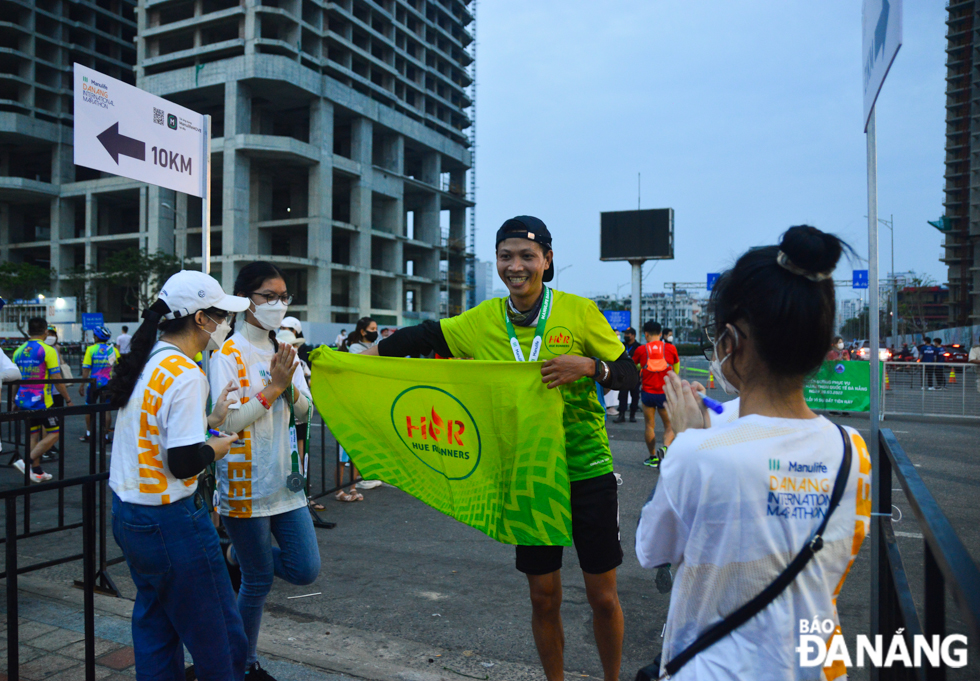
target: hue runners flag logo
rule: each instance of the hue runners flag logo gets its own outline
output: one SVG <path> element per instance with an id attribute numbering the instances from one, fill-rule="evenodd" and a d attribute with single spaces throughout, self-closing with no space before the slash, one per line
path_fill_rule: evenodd
<path id="1" fill-rule="evenodd" d="M 557 326 L 548 330 L 545 335 L 545 346 L 553 355 L 562 355 L 569 352 L 573 343 L 573 336 L 571 332 L 568 328 L 561 326 Z"/>
<path id="2" fill-rule="evenodd" d="M 393 402 L 391 410 L 391 424 L 398 436 L 409 452 L 430 468 L 450 480 L 460 480 L 468 478 L 476 469 L 479 463 L 482 449 L 480 435 L 475 419 L 463 403 L 447 391 L 429 386 L 417 386 L 401 392 Z"/>

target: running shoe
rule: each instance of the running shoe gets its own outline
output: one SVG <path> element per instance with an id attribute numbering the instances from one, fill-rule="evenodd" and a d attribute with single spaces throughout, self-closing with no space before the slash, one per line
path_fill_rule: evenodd
<path id="1" fill-rule="evenodd" d="M 661 460 L 665 458 L 667 453 L 667 446 L 661 446 L 658 450 L 659 459 Z"/>
<path id="2" fill-rule="evenodd" d="M 40 483 L 48 481 L 54 478 L 51 474 L 41 471 L 40 473 L 36 473 L 32 468 L 30 475 L 31 480 L 36 483 Z"/>
<path id="3" fill-rule="evenodd" d="M 648 459 L 643 462 L 644 465 L 656 468 L 660 466 L 660 458 L 655 455 L 651 455 Z"/>
<path id="4" fill-rule="evenodd" d="M 25 464 L 23 460 L 18 458 L 12 464 L 22 475 L 25 471 Z"/>
<path id="5" fill-rule="evenodd" d="M 378 480 L 361 480 L 356 483 L 355 486 L 358 489 L 367 490 L 376 488 L 382 486 L 382 481 Z"/>
<path id="6" fill-rule="evenodd" d="M 254 662 L 246 671 L 245 676 L 246 681 L 277 681 L 268 672 L 261 668 L 258 662 Z"/>

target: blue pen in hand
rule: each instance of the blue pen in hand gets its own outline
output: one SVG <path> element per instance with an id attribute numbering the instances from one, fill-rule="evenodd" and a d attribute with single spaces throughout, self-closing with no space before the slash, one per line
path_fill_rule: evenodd
<path id="1" fill-rule="evenodd" d="M 705 406 L 719 415 L 723 413 L 724 409 L 722 403 L 719 402 L 702 394 L 701 398 Z"/>

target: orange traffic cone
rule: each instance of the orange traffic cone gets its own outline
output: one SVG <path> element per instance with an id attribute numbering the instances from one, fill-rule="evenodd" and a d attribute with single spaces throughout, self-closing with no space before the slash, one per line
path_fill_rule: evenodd
<path id="1" fill-rule="evenodd" d="M 890 379 L 887 370 L 884 372 L 885 382 L 885 389 L 887 390 L 891 390 Z"/>
<path id="2" fill-rule="evenodd" d="M 948 382 L 950 384 L 956 384 L 957 382 L 954 368 L 951 368 L 950 374 Z"/>
<path id="3" fill-rule="evenodd" d="M 715 384 L 713 374 L 709 374 L 709 389 L 715 389 Z"/>

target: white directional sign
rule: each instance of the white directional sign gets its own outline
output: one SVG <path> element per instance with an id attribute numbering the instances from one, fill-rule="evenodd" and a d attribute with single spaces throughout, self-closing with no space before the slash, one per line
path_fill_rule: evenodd
<path id="1" fill-rule="evenodd" d="M 902 43 L 902 0 L 864 0 L 862 13 L 863 35 L 862 75 L 864 95 L 864 124 L 866 130 L 872 108 L 891 65 Z"/>
<path id="2" fill-rule="evenodd" d="M 208 141 L 205 116 L 76 63 L 74 67 L 74 164 L 83 166 L 164 187 L 199 197 L 205 196 L 207 170 L 206 166 Z"/>

